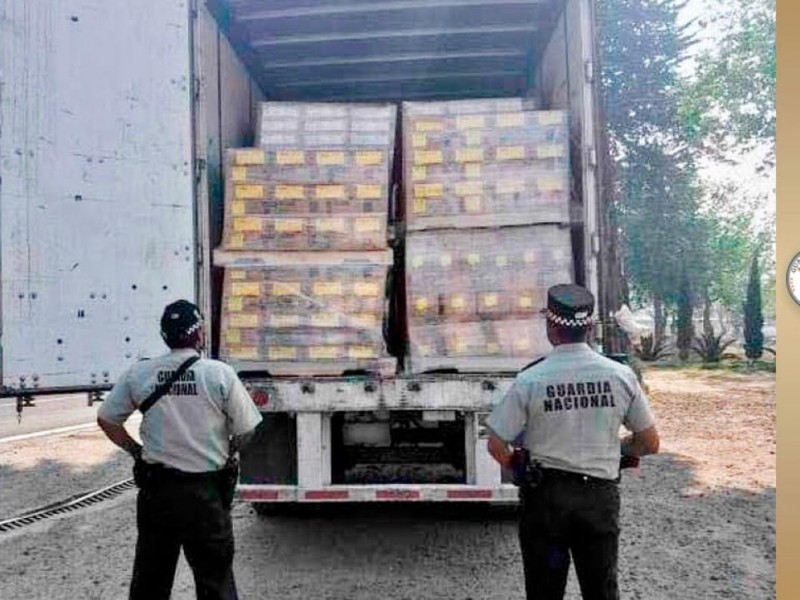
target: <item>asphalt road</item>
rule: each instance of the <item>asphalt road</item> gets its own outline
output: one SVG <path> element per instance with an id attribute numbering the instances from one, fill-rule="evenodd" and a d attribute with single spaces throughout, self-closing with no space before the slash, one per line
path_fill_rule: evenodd
<path id="1" fill-rule="evenodd" d="M 34 399 L 35 406 L 23 408 L 21 421 L 18 422 L 15 398 L 0 398 L 0 441 L 6 438 L 61 428 L 95 423 L 98 404 L 88 407 L 86 394 L 78 395 L 50 396 L 42 396 Z"/>

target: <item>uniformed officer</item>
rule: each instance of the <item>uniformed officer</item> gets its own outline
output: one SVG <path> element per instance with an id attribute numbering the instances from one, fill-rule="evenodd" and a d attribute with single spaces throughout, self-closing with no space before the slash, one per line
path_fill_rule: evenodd
<path id="1" fill-rule="evenodd" d="M 152 600 L 170 597 L 179 552 L 181 547 L 194 575 L 197 598 L 229 600 L 237 597 L 232 567 L 234 546 L 230 507 L 236 470 L 231 483 L 229 458 L 248 441 L 261 419 L 260 413 L 232 368 L 220 361 L 198 358 L 205 343 L 204 325 L 199 309 L 188 301 L 180 300 L 167 306 L 161 320 L 161 335 L 171 351 L 155 359 L 139 362 L 122 375 L 98 411 L 98 423 L 110 440 L 137 458 L 137 482 L 140 486 L 137 502 L 138 535 L 130 598 Z M 122 425 L 137 408 L 144 412 L 140 430 L 143 446 L 138 445 Z M 145 399 L 158 395 L 154 390 L 166 391 L 147 411 Z"/>
<path id="2" fill-rule="evenodd" d="M 587 343 L 595 300 L 589 291 L 577 285 L 557 285 L 549 289 L 546 313 L 548 339 L 554 348 L 549 355 L 522 371 L 488 420 L 490 453 L 501 465 L 511 468 L 515 460 L 511 444 L 520 436 L 529 454 L 528 476 L 520 484 L 520 535 L 527 599 L 563 599 L 571 556 L 584 599 L 609 600 L 619 598 L 617 575 L 620 500 L 618 484 L 621 456 L 638 457 L 658 452 L 659 438 L 649 404 L 632 369 L 599 355 Z M 620 425 L 633 432 L 631 436 L 619 439 Z"/>

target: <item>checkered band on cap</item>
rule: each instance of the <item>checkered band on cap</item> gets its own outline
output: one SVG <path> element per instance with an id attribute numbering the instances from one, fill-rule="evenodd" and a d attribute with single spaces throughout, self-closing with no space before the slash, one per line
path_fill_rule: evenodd
<path id="1" fill-rule="evenodd" d="M 548 309 L 545 312 L 546 318 L 550 321 L 560 326 L 573 328 L 586 327 L 592 323 L 592 317 L 584 312 L 580 312 L 575 315 L 575 318 L 568 318 L 557 314 Z"/>

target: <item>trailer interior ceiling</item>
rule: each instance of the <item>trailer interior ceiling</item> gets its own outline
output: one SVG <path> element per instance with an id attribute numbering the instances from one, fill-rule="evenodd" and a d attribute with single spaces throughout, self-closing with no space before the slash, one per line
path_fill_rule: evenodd
<path id="1" fill-rule="evenodd" d="M 270 100 L 321 101 L 385 101 L 523 96 L 531 94 L 537 64 L 544 53 L 564 4 L 563 0 L 352 0 L 210 0 L 206 3 L 262 91 Z"/>

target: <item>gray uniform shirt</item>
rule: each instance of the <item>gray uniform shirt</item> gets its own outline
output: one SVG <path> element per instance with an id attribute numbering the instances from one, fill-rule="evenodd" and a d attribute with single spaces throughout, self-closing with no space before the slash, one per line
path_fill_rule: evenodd
<path id="1" fill-rule="evenodd" d="M 143 448 L 142 457 L 146 462 L 157 463 L 187 472 L 201 472 L 217 470 L 223 467 L 229 455 L 229 436 L 241 435 L 254 429 L 261 422 L 262 416 L 233 369 L 223 362 L 201 358 L 173 385 L 168 394 L 159 399 L 143 417 L 140 432 Z M 122 425 L 155 388 L 159 384 L 168 379 L 171 373 L 196 352 L 188 349 L 174 351 L 154 359 L 140 362 L 128 369 L 120 378 L 98 410 L 98 417 L 113 424 Z"/>
<path id="2" fill-rule="evenodd" d="M 568 471 L 606 479 L 617 479 L 619 472 L 620 448 L 619 430 L 621 425 L 634 432 L 640 432 L 654 425 L 654 419 L 647 399 L 632 370 L 599 354 L 584 343 L 559 345 L 542 361 L 519 374 L 508 393 L 494 409 L 487 423 L 496 436 L 509 443 L 515 441 L 524 431 L 524 444 L 534 460 L 538 460 L 544 467 Z"/>

